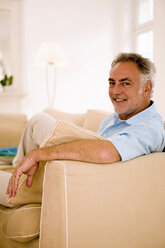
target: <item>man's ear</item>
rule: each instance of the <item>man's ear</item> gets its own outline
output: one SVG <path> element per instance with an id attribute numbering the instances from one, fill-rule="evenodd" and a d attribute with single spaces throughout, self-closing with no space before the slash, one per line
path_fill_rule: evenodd
<path id="1" fill-rule="evenodd" d="M 144 96 L 146 96 L 151 95 L 152 89 L 152 82 L 148 80 L 145 84 L 144 89 Z"/>

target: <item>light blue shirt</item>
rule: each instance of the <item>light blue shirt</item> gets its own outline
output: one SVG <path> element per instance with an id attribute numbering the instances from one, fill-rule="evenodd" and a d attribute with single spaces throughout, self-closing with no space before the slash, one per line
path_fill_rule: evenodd
<path id="1" fill-rule="evenodd" d="M 146 109 L 144 111 L 140 112 L 127 120 L 120 120 L 117 113 L 115 113 L 105 118 L 101 124 L 100 128 L 97 133 L 104 138 L 112 142 L 118 151 L 121 157 L 121 161 L 125 161 L 141 155 L 148 154 L 152 152 L 160 152 L 164 150 L 165 144 L 165 136 L 164 125 L 162 117 L 157 113 L 155 105 L 153 101 L 151 101 L 151 105 Z"/>

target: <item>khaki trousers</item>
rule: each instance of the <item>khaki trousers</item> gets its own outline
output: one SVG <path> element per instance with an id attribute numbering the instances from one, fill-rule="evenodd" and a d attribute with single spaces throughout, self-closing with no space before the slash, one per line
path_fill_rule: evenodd
<path id="1" fill-rule="evenodd" d="M 20 141 L 18 148 L 17 154 L 13 161 L 13 166 L 15 167 L 23 158 L 26 154 L 35 149 L 39 147 L 42 142 L 46 137 L 49 133 L 53 127 L 56 121 L 53 117 L 48 114 L 44 112 L 42 112 L 33 116 L 29 121 L 25 128 Z"/>

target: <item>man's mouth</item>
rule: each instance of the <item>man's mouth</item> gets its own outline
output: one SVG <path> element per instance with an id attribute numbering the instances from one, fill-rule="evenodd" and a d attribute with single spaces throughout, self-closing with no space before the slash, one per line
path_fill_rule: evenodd
<path id="1" fill-rule="evenodd" d="M 114 98 L 112 99 L 116 102 L 123 102 L 127 100 L 128 99 L 122 98 Z"/>

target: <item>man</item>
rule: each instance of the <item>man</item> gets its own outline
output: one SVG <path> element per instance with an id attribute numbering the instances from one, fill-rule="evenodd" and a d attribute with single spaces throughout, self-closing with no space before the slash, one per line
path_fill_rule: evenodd
<path id="1" fill-rule="evenodd" d="M 151 101 L 151 95 L 154 84 L 155 67 L 151 61 L 137 54 L 129 53 L 123 53 L 118 55 L 112 63 L 109 80 L 109 95 L 116 113 L 108 117 L 103 121 L 99 130 L 98 133 L 106 139 L 104 140 L 80 140 L 46 148 L 32 148 L 20 162 L 16 166 L 13 174 L 9 182 L 7 193 L 11 197 L 15 196 L 17 190 L 19 178 L 23 173 L 27 174 L 27 186 L 30 187 L 34 176 L 37 170 L 39 161 L 61 160 L 73 160 L 97 163 L 111 163 L 122 160 L 123 161 L 148 153 L 162 151 L 165 145 L 165 136 L 162 119 L 156 111 L 155 105 L 153 101 Z M 22 144 L 25 143 L 25 139 L 30 136 L 28 135 L 29 129 L 24 132 L 22 139 Z M 34 144 L 36 142 L 34 137 L 33 142 Z M 37 135 L 33 134 L 37 139 Z M 49 128 L 52 127 L 50 123 Z"/>

